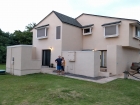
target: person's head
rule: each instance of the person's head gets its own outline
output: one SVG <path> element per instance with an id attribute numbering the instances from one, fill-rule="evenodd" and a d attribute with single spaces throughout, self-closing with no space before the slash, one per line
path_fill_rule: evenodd
<path id="1" fill-rule="evenodd" d="M 58 58 L 61 58 L 61 56 L 58 56 Z"/>
<path id="2" fill-rule="evenodd" d="M 64 57 L 61 58 L 64 59 Z"/>

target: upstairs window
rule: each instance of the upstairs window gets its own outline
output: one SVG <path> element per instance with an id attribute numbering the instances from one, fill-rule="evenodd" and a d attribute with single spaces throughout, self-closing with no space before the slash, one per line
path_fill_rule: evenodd
<path id="1" fill-rule="evenodd" d="M 136 35 L 134 35 L 138 38 L 140 38 L 140 28 L 138 27 L 136 27 Z"/>
<path id="2" fill-rule="evenodd" d="M 104 34 L 105 38 L 112 37 L 117 37 L 119 34 L 119 26 L 121 22 L 122 21 L 118 21 L 116 22 L 106 23 L 102 25 L 104 28 Z"/>
<path id="3" fill-rule="evenodd" d="M 37 38 L 44 37 L 48 36 L 47 35 L 47 28 L 39 28 L 41 29 L 37 29 Z"/>
<path id="4" fill-rule="evenodd" d="M 56 39 L 61 39 L 61 26 L 57 26 L 56 29 Z"/>
<path id="5" fill-rule="evenodd" d="M 39 39 L 48 38 L 48 33 L 47 35 L 48 31 L 48 28 L 49 24 L 35 28 L 37 31 L 37 38 Z"/>
<path id="6" fill-rule="evenodd" d="M 119 35 L 118 32 L 119 34 L 118 29 L 118 25 L 112 25 L 110 26 L 105 26 L 104 29 L 104 36 L 107 37 L 115 37 Z"/>
<path id="7" fill-rule="evenodd" d="M 92 30 L 90 26 L 89 28 L 83 28 L 83 35 L 88 35 L 92 34 Z"/>

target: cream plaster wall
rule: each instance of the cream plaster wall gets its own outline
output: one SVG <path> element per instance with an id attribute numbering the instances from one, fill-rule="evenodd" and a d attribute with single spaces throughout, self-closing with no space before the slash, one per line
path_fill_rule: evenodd
<path id="1" fill-rule="evenodd" d="M 135 37 L 136 33 L 136 30 L 134 25 L 130 25 L 129 28 L 129 46 L 135 48 L 140 49 L 140 39 L 136 39 Z"/>
<path id="2" fill-rule="evenodd" d="M 117 45 L 108 45 L 107 48 L 107 72 L 109 72 L 116 75 L 116 74 L 120 74 L 124 72 L 126 70 L 130 70 L 130 65 L 131 67 L 132 62 L 140 62 L 139 55 L 139 50 L 137 49 L 131 49 L 127 47 L 117 46 L 119 45 L 115 46 Z"/>
<path id="3" fill-rule="evenodd" d="M 107 72 L 114 74 L 118 73 L 117 72 L 117 46 L 115 45 L 108 45 L 107 48 Z"/>
<path id="4" fill-rule="evenodd" d="M 36 47 L 36 59 L 37 59 L 41 60 L 42 63 L 42 51 L 44 49 L 49 49 L 50 47 L 54 48 L 51 50 L 51 63 L 54 63 L 55 65 L 55 60 L 60 54 L 61 56 L 62 46 L 62 23 L 53 12 L 49 15 L 49 16 L 40 23 L 37 27 L 44 25 L 49 24 L 48 34 L 48 38 L 46 39 L 42 39 L 38 40 L 36 37 L 36 29 L 33 29 L 33 46 Z M 61 39 L 56 39 L 56 26 L 61 26 Z"/>
<path id="5" fill-rule="evenodd" d="M 94 24 L 92 31 L 92 35 L 84 36 L 83 37 L 83 49 L 92 49 L 101 50 L 105 50 L 107 49 L 107 45 L 116 45 L 129 46 L 129 23 L 133 21 L 125 20 L 121 20 L 121 24 L 119 26 L 119 36 L 117 37 L 108 38 L 104 38 L 104 28 L 100 25 L 107 23 L 113 22 L 120 21 L 120 19 L 109 18 L 103 17 L 93 16 L 87 15 L 83 15 L 77 19 L 82 25 L 85 25 Z"/>
<path id="6" fill-rule="evenodd" d="M 82 33 L 82 29 L 68 24 L 63 23 L 62 38 L 62 51 L 75 51 L 82 50 L 82 37 L 83 37 Z"/>

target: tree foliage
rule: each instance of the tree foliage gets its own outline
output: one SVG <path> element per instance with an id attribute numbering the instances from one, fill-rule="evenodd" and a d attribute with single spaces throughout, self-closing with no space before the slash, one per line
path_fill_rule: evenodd
<path id="1" fill-rule="evenodd" d="M 6 52 L 7 46 L 25 44 L 28 45 L 32 45 L 32 32 L 30 32 L 32 28 L 36 25 L 35 23 L 31 23 L 29 24 L 25 27 L 25 31 L 15 30 L 15 31 L 14 33 L 4 32 L 0 29 L 0 63 L 5 63 L 6 61 Z"/>

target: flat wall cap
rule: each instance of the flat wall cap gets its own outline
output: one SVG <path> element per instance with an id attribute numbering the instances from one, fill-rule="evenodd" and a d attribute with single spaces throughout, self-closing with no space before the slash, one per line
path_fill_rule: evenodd
<path id="1" fill-rule="evenodd" d="M 105 26 L 110 25 L 117 24 L 121 23 L 121 21 L 118 21 L 116 22 L 106 23 L 101 26 Z"/>
<path id="2" fill-rule="evenodd" d="M 7 46 L 7 48 L 16 47 L 32 47 L 32 45 L 16 45 L 12 46 Z"/>
<path id="3" fill-rule="evenodd" d="M 42 28 L 50 25 L 48 23 L 47 25 L 43 25 L 35 28 L 35 29 Z"/>

